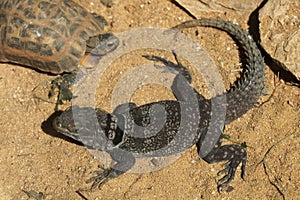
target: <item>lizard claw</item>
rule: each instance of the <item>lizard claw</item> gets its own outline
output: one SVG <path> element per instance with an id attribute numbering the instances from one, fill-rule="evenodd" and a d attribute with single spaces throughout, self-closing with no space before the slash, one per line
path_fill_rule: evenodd
<path id="1" fill-rule="evenodd" d="M 93 183 L 90 189 L 91 190 L 95 189 L 97 186 L 100 190 L 102 188 L 104 184 L 106 184 L 109 180 L 117 177 L 124 172 L 117 170 L 113 168 L 105 168 L 101 166 L 98 167 L 102 169 L 102 171 L 95 171 L 92 173 L 97 174 L 86 181 L 87 184 L 93 182 Z"/>
<path id="2" fill-rule="evenodd" d="M 95 189 L 97 186 L 100 190 L 104 184 L 107 183 L 110 178 L 109 177 L 109 173 L 110 175 L 111 168 L 109 168 L 107 169 L 101 166 L 98 167 L 102 169 L 102 171 L 94 171 L 93 174 L 97 174 L 96 175 L 90 178 L 86 181 L 87 184 L 93 182 L 93 183 L 90 189 L 91 190 Z"/>
<path id="3" fill-rule="evenodd" d="M 235 157 L 224 164 L 225 168 L 223 170 L 219 171 L 217 175 L 220 176 L 218 175 L 226 174 L 217 182 L 218 186 L 218 192 L 221 192 L 223 188 L 227 186 L 234 178 L 236 171 L 237 168 L 240 163 L 242 163 L 242 168 L 241 166 L 242 173 L 241 171 L 241 176 L 244 180 L 245 169 L 246 163 L 246 158 L 240 157 Z"/>

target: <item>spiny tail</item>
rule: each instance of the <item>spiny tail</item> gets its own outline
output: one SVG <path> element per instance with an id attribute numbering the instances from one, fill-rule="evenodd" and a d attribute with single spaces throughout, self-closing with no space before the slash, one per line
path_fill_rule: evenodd
<path id="1" fill-rule="evenodd" d="M 261 93 L 264 86 L 264 73 L 265 67 L 263 58 L 256 44 L 249 34 L 240 27 L 230 22 L 224 21 L 220 19 L 209 19 L 203 18 L 199 19 L 187 21 L 172 28 L 173 29 L 180 29 L 193 27 L 200 26 L 213 27 L 222 30 L 226 32 L 238 41 L 245 54 L 246 58 L 246 66 L 243 66 L 244 70 L 240 78 L 236 81 L 235 86 L 225 93 L 227 100 L 226 122 L 224 123 L 229 123 L 234 120 L 241 116 L 249 110 L 257 101 Z"/>

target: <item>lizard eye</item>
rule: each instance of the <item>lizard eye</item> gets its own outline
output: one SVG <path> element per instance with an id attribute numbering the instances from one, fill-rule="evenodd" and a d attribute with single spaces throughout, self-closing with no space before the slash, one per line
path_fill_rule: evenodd
<path id="1" fill-rule="evenodd" d="M 79 129 L 73 126 L 69 126 L 68 128 L 69 132 L 74 133 L 76 133 L 76 135 L 79 131 Z"/>

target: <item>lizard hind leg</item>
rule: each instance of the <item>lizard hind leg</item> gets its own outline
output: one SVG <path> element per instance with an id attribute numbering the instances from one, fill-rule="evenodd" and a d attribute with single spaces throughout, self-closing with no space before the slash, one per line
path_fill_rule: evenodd
<path id="1" fill-rule="evenodd" d="M 242 164 L 241 168 L 242 172 L 241 173 L 241 177 L 244 178 L 246 162 L 247 160 L 247 154 L 244 148 L 240 145 L 235 145 L 235 144 L 220 146 L 221 145 L 220 141 L 209 154 L 203 158 L 206 162 L 211 163 L 228 161 L 224 164 L 225 168 L 217 173 L 219 174 L 217 175 L 224 175 L 217 183 L 219 192 L 231 182 L 234 178 L 236 171 L 237 167 L 241 164 Z"/>

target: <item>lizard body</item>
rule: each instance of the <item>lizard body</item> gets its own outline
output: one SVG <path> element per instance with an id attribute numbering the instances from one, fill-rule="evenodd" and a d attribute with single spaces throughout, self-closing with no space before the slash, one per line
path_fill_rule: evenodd
<path id="1" fill-rule="evenodd" d="M 252 38 L 238 26 L 220 19 L 200 19 L 185 22 L 173 28 L 177 30 L 190 27 L 205 26 L 217 28 L 227 32 L 238 41 L 246 57 L 246 65 L 242 74 L 234 86 L 226 92 L 211 99 L 206 99 L 189 85 L 190 81 L 185 79 L 180 72 L 175 78 L 171 89 L 177 100 L 160 101 L 138 106 L 133 103 L 125 104 L 118 107 L 110 114 L 99 109 L 73 107 L 63 112 L 59 117 L 55 119 L 53 125 L 56 130 L 86 145 L 109 153 L 116 164 L 110 169 L 105 171 L 93 180 L 98 184 L 102 185 L 110 179 L 117 177 L 127 171 L 134 165 L 136 157 L 151 156 L 164 156 L 182 152 L 195 144 L 197 144 L 199 156 L 209 163 L 227 161 L 225 169 L 220 172 L 226 174 L 218 183 L 219 191 L 234 178 L 236 169 L 242 162 L 242 177 L 244 173 L 247 154 L 242 146 L 233 144 L 222 146 L 222 130 L 223 126 L 243 115 L 255 104 L 262 92 L 264 76 L 264 63 L 261 54 Z M 99 122 L 98 127 L 91 123 L 95 121 Z M 227 101 L 217 101 L 223 98 Z M 219 113 L 220 109 L 225 111 Z"/>

